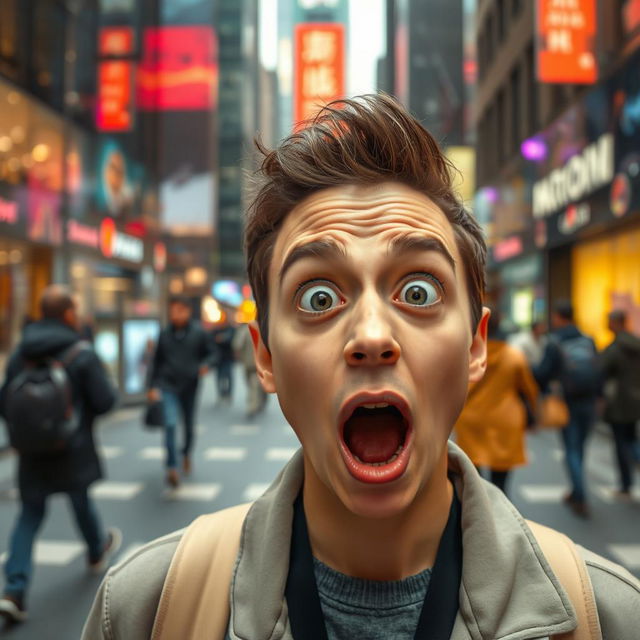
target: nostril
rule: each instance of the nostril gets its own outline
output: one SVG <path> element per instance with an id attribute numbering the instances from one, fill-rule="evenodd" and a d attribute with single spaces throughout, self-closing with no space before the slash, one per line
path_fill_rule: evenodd
<path id="1" fill-rule="evenodd" d="M 356 352 L 354 353 L 353 354 L 353 358 L 357 360 L 362 360 L 365 358 L 365 354 L 364 354 L 360 352 Z"/>
<path id="2" fill-rule="evenodd" d="M 390 359 L 392 358 L 394 354 L 393 351 L 389 350 L 382 353 L 381 356 L 384 359 Z"/>

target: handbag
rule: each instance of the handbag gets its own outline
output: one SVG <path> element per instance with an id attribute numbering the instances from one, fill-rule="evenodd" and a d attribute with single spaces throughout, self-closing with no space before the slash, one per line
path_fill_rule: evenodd
<path id="1" fill-rule="evenodd" d="M 550 393 L 542 397 L 540 402 L 538 423 L 541 428 L 556 429 L 564 428 L 569 423 L 569 413 L 568 408 L 563 398 L 554 393 Z"/>
<path id="2" fill-rule="evenodd" d="M 157 428 L 164 427 L 165 424 L 163 404 L 161 400 L 148 402 L 145 410 L 143 422 L 146 427 L 151 428 Z"/>

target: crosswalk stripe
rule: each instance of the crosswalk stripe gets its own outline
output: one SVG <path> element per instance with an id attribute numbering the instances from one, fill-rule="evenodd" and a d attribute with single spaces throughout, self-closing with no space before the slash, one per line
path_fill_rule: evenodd
<path id="1" fill-rule="evenodd" d="M 611 552 L 618 560 L 618 561 L 629 569 L 636 569 L 640 568 L 640 544 L 609 544 L 608 548 Z"/>
<path id="2" fill-rule="evenodd" d="M 534 503 L 557 503 L 561 501 L 567 490 L 565 486 L 561 485 L 521 485 L 519 489 L 524 499 L 529 502 Z"/>
<path id="3" fill-rule="evenodd" d="M 620 500 L 616 498 L 615 493 L 617 489 L 615 486 L 609 485 L 605 486 L 601 485 L 596 485 L 593 490 L 594 490 L 602 501 L 610 504 L 620 502 Z M 640 487 L 633 487 L 631 491 L 631 498 L 633 501 L 640 502 Z"/>
<path id="4" fill-rule="evenodd" d="M 183 484 L 175 489 L 167 489 L 165 492 L 165 498 L 169 500 L 200 501 L 210 501 L 215 499 L 219 494 L 221 490 L 221 485 L 216 483 L 209 484 Z"/>
<path id="5" fill-rule="evenodd" d="M 243 493 L 243 499 L 246 501 L 253 501 L 260 497 L 266 490 L 270 485 L 270 483 L 253 483 L 248 485 L 245 489 Z"/>
<path id="6" fill-rule="evenodd" d="M 247 448 L 233 447 L 214 447 L 204 450 L 204 458 L 207 460 L 220 460 L 237 461 L 245 459 L 248 453 Z"/>
<path id="7" fill-rule="evenodd" d="M 255 425 L 253 424 L 249 425 L 241 424 L 237 424 L 230 427 L 230 433 L 233 435 L 254 435 L 259 433 L 259 425 Z"/>
<path id="8" fill-rule="evenodd" d="M 274 448 L 268 448 L 265 452 L 265 459 L 272 461 L 288 461 L 295 453 L 298 449 L 295 447 L 276 447 Z"/>
<path id="9" fill-rule="evenodd" d="M 65 541 L 44 540 L 35 542 L 34 551 L 34 561 L 36 565 L 66 566 L 84 552 L 86 548 L 84 544 L 74 541 Z M 0 555 L 0 562 L 5 562 L 7 555 L 6 551 Z"/>
<path id="10" fill-rule="evenodd" d="M 118 457 L 123 454 L 123 447 L 103 445 L 99 449 L 100 454 L 107 459 L 113 459 Z"/>
<path id="11" fill-rule="evenodd" d="M 130 500 L 142 491 L 144 485 L 140 482 L 129 482 L 103 481 L 94 485 L 91 489 L 91 493 L 94 498 L 103 499 L 126 500 Z"/>
<path id="12" fill-rule="evenodd" d="M 138 455 L 141 459 L 148 460 L 162 460 L 165 455 L 165 448 L 158 446 L 152 446 L 148 447 L 141 449 Z"/>

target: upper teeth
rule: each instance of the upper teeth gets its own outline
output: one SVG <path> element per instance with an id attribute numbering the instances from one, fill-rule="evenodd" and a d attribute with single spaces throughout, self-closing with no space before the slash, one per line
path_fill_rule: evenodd
<path id="1" fill-rule="evenodd" d="M 362 404 L 363 408 L 367 409 L 371 409 L 384 408 L 390 406 L 389 403 L 382 402 L 380 403 L 376 403 Z"/>

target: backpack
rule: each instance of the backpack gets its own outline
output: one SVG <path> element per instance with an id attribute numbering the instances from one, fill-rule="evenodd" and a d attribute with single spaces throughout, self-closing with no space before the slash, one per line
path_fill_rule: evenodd
<path id="1" fill-rule="evenodd" d="M 32 455 L 52 454 L 66 450 L 79 425 L 79 413 L 74 407 L 72 386 L 66 369 L 80 352 L 91 347 L 86 341 L 78 341 L 57 357 L 48 357 L 36 360 L 25 360 L 25 367 L 9 384 L 6 391 L 4 407 L 10 445 L 21 454 Z"/>
<path id="2" fill-rule="evenodd" d="M 557 341 L 562 361 L 560 380 L 565 396 L 588 396 L 597 394 L 600 387 L 600 375 L 596 349 L 592 339 L 582 334 L 569 339 Z"/>
<path id="3" fill-rule="evenodd" d="M 211 514 L 200 516 L 185 531 L 178 545 L 165 580 L 155 618 L 151 640 L 199 640 L 206 637 L 215 640 L 226 638 L 229 619 L 230 586 L 239 549 L 242 526 L 251 504 L 243 504 Z M 552 637 L 564 640 L 602 640 L 601 632 L 593 589 L 584 561 L 571 540 L 563 534 L 533 522 L 526 521 L 554 573 L 566 591 L 575 611 L 578 624 L 576 630 Z"/>

